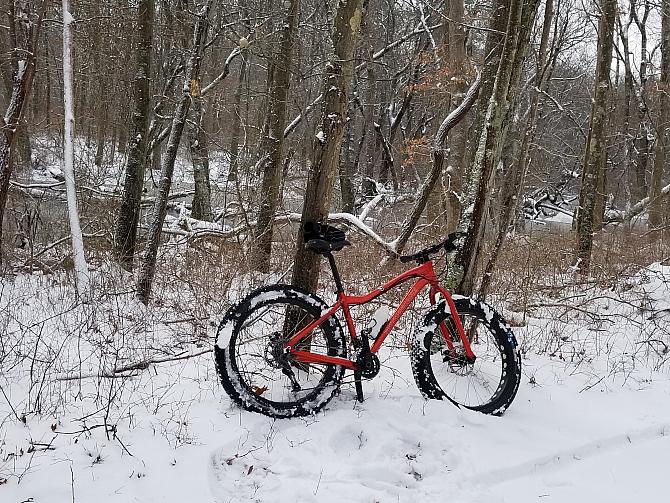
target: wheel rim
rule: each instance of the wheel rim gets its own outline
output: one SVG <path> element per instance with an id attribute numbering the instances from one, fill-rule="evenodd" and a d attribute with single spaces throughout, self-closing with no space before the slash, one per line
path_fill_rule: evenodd
<path id="1" fill-rule="evenodd" d="M 282 351 L 283 343 L 300 329 L 315 320 L 315 316 L 302 306 L 286 302 L 276 301 L 270 304 L 258 306 L 240 324 L 235 337 L 234 364 L 242 385 L 260 401 L 277 408 L 291 407 L 311 400 L 323 386 L 333 379 L 334 366 L 317 364 L 307 365 L 294 361 L 289 354 Z M 310 345 L 309 352 L 321 354 L 329 354 L 327 333 L 328 327 L 323 324 L 314 329 L 309 339 Z M 301 388 L 296 389 L 296 384 Z"/>
<path id="2" fill-rule="evenodd" d="M 495 401 L 502 391 L 507 374 L 507 358 L 494 333 L 480 320 L 470 313 L 458 313 L 476 359 L 473 363 L 467 363 L 463 347 L 455 325 L 451 319 L 446 320 L 445 324 L 454 346 L 453 350 L 447 348 L 438 329 L 432 338 L 429 357 L 433 375 L 443 392 L 454 401 L 464 406 L 477 409 Z"/>

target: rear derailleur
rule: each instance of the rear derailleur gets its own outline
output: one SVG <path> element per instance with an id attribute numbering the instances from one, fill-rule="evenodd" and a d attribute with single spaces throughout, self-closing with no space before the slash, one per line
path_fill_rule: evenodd
<path id="1" fill-rule="evenodd" d="M 265 350 L 265 359 L 267 363 L 273 367 L 281 370 L 283 374 L 287 376 L 291 383 L 291 389 L 294 393 L 298 393 L 302 389 L 295 375 L 293 366 L 299 370 L 305 370 L 300 363 L 296 362 L 291 353 L 285 347 L 286 339 L 280 332 L 274 332 L 269 338 L 269 343 Z"/>

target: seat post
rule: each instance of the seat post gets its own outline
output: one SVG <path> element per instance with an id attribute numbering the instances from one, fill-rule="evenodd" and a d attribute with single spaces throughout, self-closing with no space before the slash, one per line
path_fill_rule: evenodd
<path id="1" fill-rule="evenodd" d="M 334 257 L 332 253 L 327 253 L 325 254 L 328 259 L 332 272 L 337 289 L 336 293 L 341 293 L 344 291 L 339 273 L 336 264 Z"/>

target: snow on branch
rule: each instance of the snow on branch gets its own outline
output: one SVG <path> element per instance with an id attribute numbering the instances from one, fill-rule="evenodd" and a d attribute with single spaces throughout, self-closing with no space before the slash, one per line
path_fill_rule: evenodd
<path id="1" fill-rule="evenodd" d="M 287 126 L 284 131 L 283 136 L 286 139 L 300 123 L 302 120 L 303 116 L 307 114 L 312 111 L 313 107 L 320 103 L 323 99 L 323 94 L 320 94 L 313 102 L 306 107 L 304 111 L 293 119 Z"/>
<path id="2" fill-rule="evenodd" d="M 222 80 L 228 76 L 230 72 L 230 65 L 235 58 L 242 53 L 242 51 L 239 46 L 233 49 L 224 62 L 224 66 L 222 71 L 211 83 L 201 89 L 201 96 L 206 94 Z"/>
<path id="3" fill-rule="evenodd" d="M 607 212 L 604 219 L 606 224 L 611 223 L 619 223 L 628 222 L 633 218 L 644 212 L 651 202 L 651 198 L 649 196 L 644 198 L 634 205 L 625 211 L 621 211 L 611 210 Z M 660 192 L 659 197 L 670 195 L 670 184 L 662 188 Z"/>
<path id="4" fill-rule="evenodd" d="M 391 43 L 374 53 L 373 52 L 372 59 L 374 61 L 380 59 L 385 54 L 415 36 L 423 34 L 428 31 L 428 33 L 442 26 L 442 23 L 430 26 L 426 27 L 420 22 L 418 26 L 414 31 L 408 33 Z M 363 62 L 356 67 L 357 71 L 365 66 L 367 62 Z"/>
<path id="5" fill-rule="evenodd" d="M 181 236 L 185 240 L 194 240 L 206 238 L 212 238 L 225 239 L 235 237 L 251 231 L 255 228 L 257 222 L 253 220 L 235 227 L 222 228 L 218 224 L 186 217 L 177 218 L 167 214 L 162 232 L 169 235 Z M 395 241 L 386 241 L 367 225 L 358 216 L 348 213 L 330 213 L 327 218 L 328 222 L 345 224 L 361 235 L 370 239 L 385 251 L 391 254 L 395 254 Z M 298 213 L 289 213 L 282 215 L 277 215 L 274 220 L 275 224 L 285 222 L 300 223 L 302 215 Z"/>

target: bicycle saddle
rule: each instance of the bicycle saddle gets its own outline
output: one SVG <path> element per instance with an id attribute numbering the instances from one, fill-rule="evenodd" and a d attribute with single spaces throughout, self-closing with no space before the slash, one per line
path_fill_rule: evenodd
<path id="1" fill-rule="evenodd" d="M 346 238 L 344 231 L 335 227 L 330 225 L 312 222 L 306 222 L 304 228 L 304 240 L 306 248 L 318 254 L 326 254 L 334 251 L 338 251 L 351 244 Z"/>

